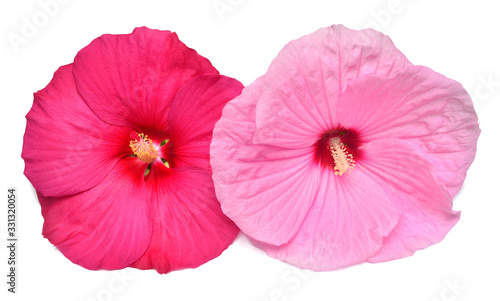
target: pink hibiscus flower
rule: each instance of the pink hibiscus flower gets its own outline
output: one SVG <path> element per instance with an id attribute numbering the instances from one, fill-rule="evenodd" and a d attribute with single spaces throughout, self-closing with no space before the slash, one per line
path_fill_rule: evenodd
<path id="1" fill-rule="evenodd" d="M 47 87 L 35 94 L 33 107 L 27 115 L 27 124 L 22 155 L 26 163 L 25 173 L 37 191 L 44 218 L 43 235 L 73 262 L 89 269 L 121 269 L 129 266 L 141 269 L 155 269 L 161 273 L 184 268 L 194 268 L 217 256 L 231 244 L 239 230 L 222 212 L 215 195 L 209 161 L 209 147 L 215 122 L 219 119 L 224 105 L 231 99 L 240 94 L 243 87 L 237 80 L 221 76 L 208 60 L 183 44 L 174 33 L 143 28 L 136 28 L 131 35 L 103 35 L 79 52 L 73 64 L 60 67 Z"/>
<path id="2" fill-rule="evenodd" d="M 221 120 L 215 126 L 211 149 L 211 161 L 216 193 L 224 212 L 268 255 L 304 268 L 315 270 L 329 270 L 366 261 L 377 262 L 401 258 L 442 240 L 459 219 L 459 213 L 452 210 L 452 198 L 459 190 L 474 156 L 479 132 L 478 121 L 469 96 L 460 84 L 425 67 L 412 65 L 387 36 L 373 30 L 354 31 L 341 26 L 331 26 L 287 44 L 272 63 L 266 74 L 244 89 L 241 95 L 228 103 L 224 109 Z"/>

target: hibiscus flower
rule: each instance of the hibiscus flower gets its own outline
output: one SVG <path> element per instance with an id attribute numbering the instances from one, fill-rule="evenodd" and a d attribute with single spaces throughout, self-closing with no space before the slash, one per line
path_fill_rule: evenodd
<path id="1" fill-rule="evenodd" d="M 425 67 L 412 65 L 387 36 L 370 29 L 357 31 L 340 26 L 332 26 L 290 42 L 273 61 L 265 74 L 243 90 L 242 94 L 227 104 L 215 128 L 211 148 L 211 161 L 216 193 L 224 211 L 253 241 L 269 255 L 300 267 L 315 270 L 329 270 L 366 261 L 373 262 L 387 261 L 412 255 L 416 251 L 442 240 L 459 219 L 459 212 L 452 211 L 452 198 L 460 189 L 467 170 L 474 158 L 479 131 L 477 118 L 469 96 L 460 84 Z"/>
<path id="2" fill-rule="evenodd" d="M 209 147 L 215 122 L 219 119 L 224 105 L 240 93 L 243 87 L 237 80 L 220 75 L 208 60 L 180 42 L 176 34 L 168 31 L 152 30 L 144 27 L 135 29 L 131 35 L 103 35 L 80 51 L 72 64 L 60 67 L 47 87 L 35 94 L 33 107 L 27 115 L 27 123 L 22 155 L 25 161 L 25 173 L 37 192 L 44 218 L 43 235 L 73 262 L 89 269 L 121 269 L 129 266 L 141 269 L 155 269 L 161 273 L 184 268 L 194 268 L 216 257 L 231 244 L 239 230 L 222 212 L 215 196 L 209 161 Z"/>

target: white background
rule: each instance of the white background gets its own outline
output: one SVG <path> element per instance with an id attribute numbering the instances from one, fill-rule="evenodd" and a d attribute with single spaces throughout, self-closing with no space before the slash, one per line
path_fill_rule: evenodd
<path id="1" fill-rule="evenodd" d="M 500 300 L 500 236 L 499 199 L 500 178 L 499 145 L 500 115 L 500 19 L 493 0 L 462 1 L 400 0 L 332 1 L 207 0 L 189 1 L 127 1 L 65 0 L 47 18 L 40 4 L 49 0 L 2 1 L 0 5 L 0 106 L 1 179 L 0 208 L 0 300 L 244 300 L 254 301 L 303 300 Z M 427 66 L 462 83 L 474 99 L 482 130 L 476 159 L 470 169 L 462 190 L 455 198 L 455 210 L 462 210 L 462 219 L 443 242 L 416 253 L 413 257 L 381 264 L 364 264 L 335 271 L 318 273 L 303 271 L 268 257 L 261 251 L 253 247 L 243 235 L 218 258 L 194 270 L 176 271 L 166 275 L 132 269 L 119 272 L 89 271 L 71 263 L 41 235 L 43 221 L 33 187 L 23 175 L 24 164 L 20 156 L 26 116 L 33 102 L 32 93 L 46 86 L 59 66 L 70 63 L 79 50 L 103 33 L 130 33 L 136 25 L 176 31 L 182 41 L 209 59 L 222 74 L 236 78 L 247 85 L 265 72 L 272 59 L 287 42 L 337 22 L 355 29 L 373 27 L 389 35 L 397 46 L 413 63 Z M 6 293 L 7 271 L 6 224 L 7 186 L 14 186 L 18 189 L 19 209 L 18 295 Z M 25 22 L 36 22 L 37 31 L 16 47 L 9 39 L 13 34 L 21 36 Z M 224 12 L 215 10 L 214 3 L 231 8 Z"/>

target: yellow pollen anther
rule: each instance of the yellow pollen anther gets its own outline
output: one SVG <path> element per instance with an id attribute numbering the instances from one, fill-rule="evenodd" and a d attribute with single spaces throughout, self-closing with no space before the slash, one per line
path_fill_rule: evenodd
<path id="1" fill-rule="evenodd" d="M 355 162 L 352 155 L 348 153 L 344 145 L 338 137 L 330 138 L 329 145 L 330 151 L 335 163 L 334 170 L 336 175 L 340 176 L 347 172 L 351 171 L 355 166 Z"/>
<path id="2" fill-rule="evenodd" d="M 131 136 L 133 140 L 130 141 L 130 146 L 135 155 L 142 161 L 147 163 L 151 163 L 157 158 L 158 154 L 156 147 L 153 144 L 151 139 L 149 139 L 147 135 L 134 133 Z"/>

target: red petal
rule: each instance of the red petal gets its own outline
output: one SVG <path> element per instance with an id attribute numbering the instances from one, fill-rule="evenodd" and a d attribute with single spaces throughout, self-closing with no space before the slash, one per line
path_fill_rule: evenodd
<path id="1" fill-rule="evenodd" d="M 132 125 L 146 132 L 154 130 L 165 132 L 167 128 L 167 118 L 168 110 L 176 93 L 189 79 L 201 74 L 219 74 L 207 59 L 199 55 L 196 51 L 185 46 L 178 38 L 176 34 L 168 31 L 153 30 L 143 27 L 134 29 L 133 34 L 121 35 L 104 35 L 96 39 L 86 47 L 79 52 L 75 59 L 74 73 L 79 93 L 95 113 L 103 120 L 112 124 L 126 126 Z"/>
<path id="2" fill-rule="evenodd" d="M 43 230 L 43 235 L 47 238 L 71 261 L 91 270 L 104 269 L 120 269 L 126 267 L 135 261 L 145 252 L 151 237 L 151 227 L 150 210 L 144 180 L 145 165 L 140 163 L 136 158 L 123 158 L 101 183 L 93 188 L 75 196 L 67 197 L 46 198 L 39 194 L 39 198 L 42 208 L 42 213 L 45 219 Z"/>
<path id="3" fill-rule="evenodd" d="M 210 170 L 209 153 L 210 144 L 215 123 L 220 119 L 223 108 L 227 102 L 240 94 L 243 88 L 242 84 L 236 80 L 225 76 L 198 76 L 187 83 L 178 92 L 169 113 L 170 141 L 172 145 L 169 149 L 171 154 L 166 156 L 174 166 L 196 166 Z"/>
<path id="4" fill-rule="evenodd" d="M 36 93 L 33 106 L 27 116 L 27 124 L 23 148 L 22 156 L 25 161 L 25 174 L 38 192 L 46 196 L 59 196 L 75 194 L 93 187 L 102 181 L 120 158 L 131 152 L 129 145 L 129 134 L 131 129 L 113 126 L 103 122 L 88 108 L 76 91 L 72 70 L 72 65 L 66 65 L 55 72 L 54 77 L 46 88 Z"/>
<path id="5" fill-rule="evenodd" d="M 155 268 L 158 272 L 162 273 L 185 268 L 194 268 L 220 255 L 234 240 L 239 230 L 222 212 L 219 203 L 216 199 L 210 172 L 199 170 L 179 168 L 168 169 L 162 164 L 154 164 L 146 181 L 151 196 L 153 219 L 153 232 L 150 245 L 144 256 L 131 266 L 141 269 L 148 269 Z"/>

